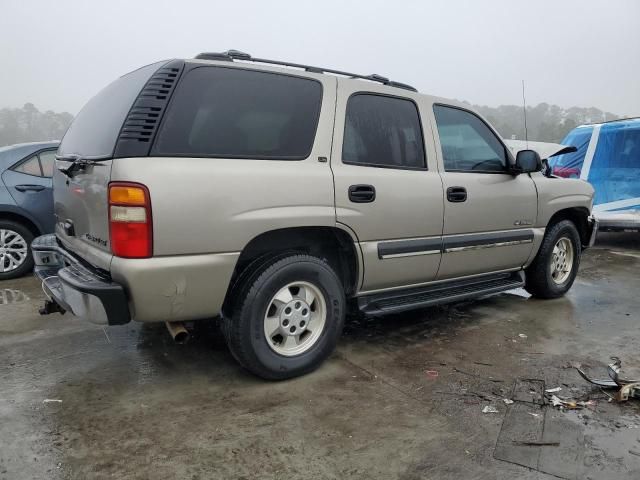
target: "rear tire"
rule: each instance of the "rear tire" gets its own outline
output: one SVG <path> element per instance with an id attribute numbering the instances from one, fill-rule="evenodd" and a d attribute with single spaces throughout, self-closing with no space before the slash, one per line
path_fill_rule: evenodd
<path id="1" fill-rule="evenodd" d="M 231 304 L 230 317 L 225 316 L 223 329 L 231 352 L 243 367 L 260 377 L 271 380 L 281 380 L 305 374 L 315 369 L 332 353 L 342 332 L 345 314 L 345 300 L 343 287 L 338 277 L 328 264 L 320 259 L 309 255 L 294 254 L 264 263 L 257 268 L 237 286 Z"/>
<path id="2" fill-rule="evenodd" d="M 562 296 L 570 289 L 577 275 L 580 260 L 581 248 L 580 236 L 574 223 L 568 220 L 563 220 L 553 225 L 548 227 L 537 255 L 533 262 L 526 270 L 525 289 L 533 296 L 537 298 L 550 299 Z"/>
<path id="3" fill-rule="evenodd" d="M 33 270 L 34 263 L 31 251 L 31 244 L 34 238 L 33 233 L 23 225 L 14 221 L 4 220 L 0 220 L 0 281 L 20 277 Z"/>

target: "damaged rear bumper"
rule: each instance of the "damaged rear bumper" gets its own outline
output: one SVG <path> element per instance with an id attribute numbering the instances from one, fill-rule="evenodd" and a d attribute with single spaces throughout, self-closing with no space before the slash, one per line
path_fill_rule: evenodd
<path id="1" fill-rule="evenodd" d="M 50 298 L 59 308 L 45 307 L 44 312 L 66 310 L 81 318 L 100 324 L 117 325 L 128 323 L 131 319 L 127 298 L 123 287 L 119 284 L 114 282 L 105 274 L 94 268 L 84 264 L 59 245 L 54 234 L 37 237 L 32 244 L 32 250 L 35 263 L 35 274 L 42 281 L 43 289 Z"/>

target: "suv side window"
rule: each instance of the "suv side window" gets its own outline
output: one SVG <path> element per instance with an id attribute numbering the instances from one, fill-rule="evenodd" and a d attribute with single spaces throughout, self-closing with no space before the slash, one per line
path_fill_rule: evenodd
<path id="1" fill-rule="evenodd" d="M 177 87 L 152 151 L 152 155 L 216 157 L 227 158 L 296 160 L 307 158 L 311 152 L 319 119 L 322 96 L 322 85 L 319 81 L 287 75 L 224 67 L 197 67 L 186 74 Z"/>
<path id="2" fill-rule="evenodd" d="M 349 164 L 411 169 L 426 169 L 423 136 L 417 107 L 411 100 L 374 94 L 355 94 L 349 98 L 347 105 L 342 155 L 342 162 Z"/>
<path id="3" fill-rule="evenodd" d="M 445 171 L 504 173 L 507 167 L 507 158 L 506 148 L 489 127 L 477 116 L 467 111 L 458 108 L 439 105 L 434 105 L 434 112 L 441 145 Z"/>

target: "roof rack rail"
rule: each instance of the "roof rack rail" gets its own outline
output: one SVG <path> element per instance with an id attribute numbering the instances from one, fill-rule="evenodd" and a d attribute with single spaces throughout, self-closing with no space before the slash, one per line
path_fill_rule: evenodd
<path id="1" fill-rule="evenodd" d="M 377 74 L 365 75 L 356 74 L 327 68 L 317 67 L 296 63 L 258 58 L 253 57 L 249 54 L 235 50 L 229 50 L 225 52 L 206 52 L 196 55 L 195 59 L 209 60 L 228 61 L 240 60 L 282 66 L 298 68 L 314 73 L 327 73 L 344 76 L 356 79 L 362 79 L 381 83 L 385 85 L 417 92 L 417 89 L 407 84 L 396 82 Z"/>

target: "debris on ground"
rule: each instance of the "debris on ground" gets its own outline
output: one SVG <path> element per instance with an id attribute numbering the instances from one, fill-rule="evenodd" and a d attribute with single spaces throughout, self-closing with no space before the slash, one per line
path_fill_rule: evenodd
<path id="1" fill-rule="evenodd" d="M 514 401 L 510 399 L 504 398 L 503 401 L 505 404 L 509 405 L 514 403 Z"/>
<path id="2" fill-rule="evenodd" d="M 559 446 L 561 442 L 549 441 L 514 441 L 512 442 L 514 445 L 535 446 Z"/>
<path id="3" fill-rule="evenodd" d="M 437 370 L 426 370 L 425 373 L 428 378 L 433 380 L 437 378 L 438 378 L 439 374 Z"/>
<path id="4" fill-rule="evenodd" d="M 525 339 L 529 337 L 525 334 L 521 333 L 520 335 L 519 333 L 519 337 Z"/>
<path id="5" fill-rule="evenodd" d="M 607 367 L 607 372 L 610 378 L 608 379 L 595 379 L 591 378 L 582 370 L 578 367 L 575 367 L 580 376 L 588 382 L 603 389 L 620 389 L 613 398 L 617 401 L 621 402 L 626 401 L 630 398 L 640 399 L 640 379 L 636 380 L 632 380 L 621 378 L 619 374 L 621 369 L 621 360 L 617 357 L 611 357 L 612 362 Z"/>
<path id="6" fill-rule="evenodd" d="M 552 406 L 557 407 L 561 409 L 566 409 L 573 410 L 585 408 L 594 408 L 597 406 L 597 402 L 595 400 L 579 401 L 573 400 L 563 399 L 555 395 L 551 395 L 550 400 Z"/>
<path id="7" fill-rule="evenodd" d="M 499 413 L 498 409 L 490 405 L 488 405 L 483 408 L 482 413 L 486 413 L 484 414 L 491 413 Z"/>
<path id="8" fill-rule="evenodd" d="M 544 391 L 547 393 L 556 393 L 562 390 L 562 388 L 560 387 L 555 387 L 557 388 L 553 388 L 547 389 Z"/>

